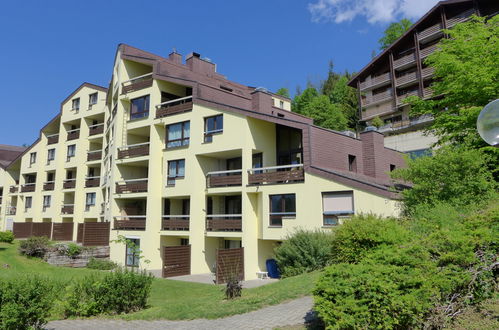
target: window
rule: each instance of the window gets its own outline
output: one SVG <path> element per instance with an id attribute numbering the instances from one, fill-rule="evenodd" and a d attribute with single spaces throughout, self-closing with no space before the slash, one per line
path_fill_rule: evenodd
<path id="1" fill-rule="evenodd" d="M 190 137 L 190 121 L 169 125 L 167 127 L 167 135 L 166 148 L 171 148 L 189 145 Z"/>
<path id="2" fill-rule="evenodd" d="M 76 146 L 74 143 L 73 145 L 69 145 L 67 148 L 67 161 L 71 160 L 69 159 L 75 156 Z"/>
<path id="3" fill-rule="evenodd" d="M 189 239 L 187 238 L 181 238 L 180 241 L 180 245 L 183 246 L 189 245 Z"/>
<path id="4" fill-rule="evenodd" d="M 356 157 L 355 155 L 348 155 L 348 159 L 349 171 L 353 172 L 357 172 L 357 168 Z"/>
<path id="5" fill-rule="evenodd" d="M 95 104 L 97 104 L 98 97 L 98 93 L 94 93 L 89 95 L 89 105 L 90 107 Z"/>
<path id="6" fill-rule="evenodd" d="M 277 165 L 303 164 L 302 147 L 302 134 L 301 130 L 293 128 L 280 125 L 276 125 L 276 132 L 277 154 Z"/>
<path id="7" fill-rule="evenodd" d="M 279 102 L 279 107 L 282 109 L 284 109 L 284 103 L 281 99 Z"/>
<path id="8" fill-rule="evenodd" d="M 390 172 L 394 171 L 396 169 L 396 165 L 392 164 L 390 164 Z"/>
<path id="9" fill-rule="evenodd" d="M 270 226 L 282 226 L 282 217 L 292 217 L 296 216 L 296 207 L 295 194 L 285 194 L 281 195 L 269 195 L 270 201 Z"/>
<path id="10" fill-rule="evenodd" d="M 55 159 L 55 149 L 49 149 L 47 155 L 47 162 L 49 162 Z"/>
<path id="11" fill-rule="evenodd" d="M 205 118 L 204 142 L 212 142 L 212 136 L 215 134 L 224 132 L 223 131 L 223 115 L 216 115 L 218 116 L 214 116 Z"/>
<path id="12" fill-rule="evenodd" d="M 351 215 L 354 213 L 353 196 L 353 191 L 345 191 L 343 192 L 330 192 L 322 194 L 323 204 L 323 225 L 326 226 L 337 225 L 339 216 Z"/>
<path id="13" fill-rule="evenodd" d="M 95 205 L 96 199 L 96 193 L 94 192 L 92 193 L 87 193 L 86 196 L 85 211 L 89 211 L 90 207 Z"/>
<path id="14" fill-rule="evenodd" d="M 47 175 L 47 181 L 49 182 L 53 182 L 54 180 L 54 175 L 56 175 L 52 172 L 48 172 Z"/>
<path id="15" fill-rule="evenodd" d="M 43 207 L 44 209 L 50 207 L 51 203 L 51 196 L 49 195 L 45 195 L 47 196 L 43 196 Z"/>
<path id="16" fill-rule="evenodd" d="M 130 119 L 132 119 L 130 120 L 143 118 L 148 116 L 149 112 L 149 95 L 133 99 L 131 100 Z"/>
<path id="17" fill-rule="evenodd" d="M 224 240 L 224 248 L 227 249 L 233 249 L 240 248 L 242 247 L 241 240 Z"/>
<path id="18" fill-rule="evenodd" d="M 30 152 L 30 166 L 35 163 L 36 163 L 36 154 L 37 156 L 36 152 L 32 152 L 31 154 Z"/>
<path id="19" fill-rule="evenodd" d="M 128 244 L 127 242 L 126 251 L 126 266 L 131 267 L 138 267 L 139 265 L 140 240 L 141 239 L 135 239 L 127 238 Z"/>
<path id="20" fill-rule="evenodd" d="M 72 100 L 72 110 L 77 111 L 79 110 L 80 106 L 80 98 L 77 98 Z"/>
<path id="21" fill-rule="evenodd" d="M 31 208 L 32 206 L 32 198 L 31 196 L 27 196 L 26 198 L 25 196 L 25 208 L 26 210 Z"/>
<path id="22" fill-rule="evenodd" d="M 168 161 L 168 174 L 167 185 L 175 185 L 175 180 L 180 178 L 184 178 L 185 174 L 185 159 L 180 159 L 182 160 L 178 160 Z"/>

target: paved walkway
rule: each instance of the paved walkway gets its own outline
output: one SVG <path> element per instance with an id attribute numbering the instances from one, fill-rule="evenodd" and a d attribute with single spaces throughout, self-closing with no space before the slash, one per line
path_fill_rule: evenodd
<path id="1" fill-rule="evenodd" d="M 210 273 L 206 274 L 187 275 L 171 277 L 167 278 L 170 280 L 174 280 L 190 282 L 209 284 L 213 285 L 215 280 L 214 274 Z M 278 279 L 266 278 L 268 279 L 258 279 L 241 281 L 242 287 L 246 289 L 253 288 L 273 283 L 279 281 Z"/>
<path id="2" fill-rule="evenodd" d="M 313 302 L 311 297 L 304 297 L 281 304 L 267 307 L 259 310 L 247 313 L 214 320 L 200 319 L 185 321 L 169 321 L 165 320 L 151 321 L 131 321 L 98 319 L 86 320 L 71 320 L 53 321 L 46 325 L 46 329 L 68 329 L 89 330 L 104 329 L 102 330 L 121 329 L 139 330 L 146 329 L 198 329 L 202 330 L 215 329 L 272 329 L 276 327 L 303 324 L 311 320 L 313 317 L 311 310 Z"/>

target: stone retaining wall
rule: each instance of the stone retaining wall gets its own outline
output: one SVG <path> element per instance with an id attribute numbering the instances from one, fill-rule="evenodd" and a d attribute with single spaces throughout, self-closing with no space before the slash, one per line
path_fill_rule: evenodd
<path id="1" fill-rule="evenodd" d="M 44 260 L 48 263 L 52 265 L 58 266 L 73 267 L 77 268 L 86 267 L 88 262 L 92 258 L 105 259 L 109 260 L 110 250 L 109 246 L 103 246 L 101 247 L 97 247 L 85 248 L 82 253 L 73 258 L 65 255 L 61 255 L 59 251 L 50 251 L 45 255 Z"/>

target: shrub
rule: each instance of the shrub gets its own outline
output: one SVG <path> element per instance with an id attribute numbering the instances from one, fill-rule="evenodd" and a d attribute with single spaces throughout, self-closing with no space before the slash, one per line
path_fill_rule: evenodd
<path id="1" fill-rule="evenodd" d="M 226 299 L 233 299 L 237 297 L 240 297 L 242 292 L 242 286 L 241 282 L 239 278 L 239 275 L 234 273 L 230 275 L 227 281 L 225 289 L 225 293 Z"/>
<path id="2" fill-rule="evenodd" d="M 313 231 L 309 231 L 300 229 L 288 236 L 282 244 L 275 249 L 275 257 L 280 271 L 283 277 L 292 276 L 322 268 L 327 265 L 331 257 L 331 242 L 332 236 L 330 232 L 324 232 L 319 230 Z"/>
<path id="3" fill-rule="evenodd" d="M 14 238 L 14 234 L 10 231 L 6 231 L 4 232 L 0 232 L 0 242 L 11 243 L 13 242 Z"/>
<path id="4" fill-rule="evenodd" d="M 101 314 L 117 314 L 134 312 L 146 307 L 148 297 L 150 293 L 153 277 L 145 271 L 139 272 L 120 269 L 106 275 L 102 278 L 97 278 L 93 276 L 87 277 L 77 282 L 67 289 L 67 293 L 63 307 L 65 316 L 91 316 Z"/>
<path id="5" fill-rule="evenodd" d="M 116 268 L 117 266 L 118 265 L 114 262 L 110 260 L 104 259 L 99 259 L 91 257 L 87 265 L 87 268 L 101 270 L 111 270 Z"/>
<path id="6" fill-rule="evenodd" d="M 31 276 L 8 280 L 0 280 L 0 329 L 27 329 L 31 327 L 40 328 L 44 325 L 52 307 L 54 302 L 53 296 L 54 292 L 54 287 L 49 280 L 35 276 Z"/>
<path id="7" fill-rule="evenodd" d="M 52 243 L 47 237 L 44 236 L 40 237 L 31 237 L 21 242 L 19 248 L 20 253 L 29 256 L 42 258 L 51 247 Z"/>

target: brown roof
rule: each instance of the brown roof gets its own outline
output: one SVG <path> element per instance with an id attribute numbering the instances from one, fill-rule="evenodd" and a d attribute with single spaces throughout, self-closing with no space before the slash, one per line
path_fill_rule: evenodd
<path id="1" fill-rule="evenodd" d="M 21 154 L 23 153 L 26 148 L 26 147 L 15 146 L 9 145 L 0 144 L 0 167 L 5 168 L 15 159 Z"/>

